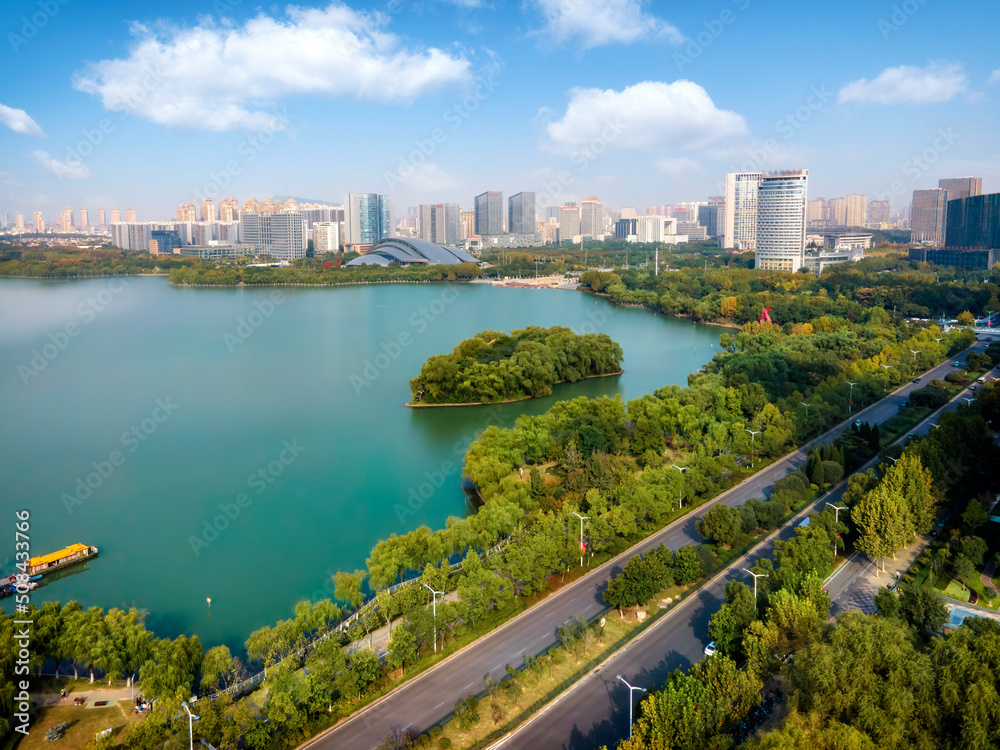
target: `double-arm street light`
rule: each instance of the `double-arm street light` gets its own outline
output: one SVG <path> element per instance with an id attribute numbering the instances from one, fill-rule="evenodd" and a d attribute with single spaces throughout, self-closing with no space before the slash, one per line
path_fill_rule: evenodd
<path id="1" fill-rule="evenodd" d="M 189 717 L 189 732 L 190 750 L 193 750 L 193 721 L 200 718 L 192 713 L 189 708 L 187 701 L 183 701 L 181 705 L 185 710 Z"/>
<path id="2" fill-rule="evenodd" d="M 444 592 L 435 591 L 432 587 L 425 583 L 426 584 L 422 584 L 432 592 L 433 624 L 434 648 L 434 653 L 436 653 L 437 640 L 436 635 L 436 595 L 444 595 Z"/>
<path id="3" fill-rule="evenodd" d="M 755 442 L 755 438 L 756 434 L 760 434 L 761 431 L 755 431 L 745 428 L 745 431 L 751 434 L 752 438 L 752 468 L 753 468 L 755 456 L 753 446 Z"/>
<path id="4" fill-rule="evenodd" d="M 678 469 L 681 473 L 681 488 L 679 492 L 679 508 L 682 508 L 682 502 L 683 480 L 683 473 L 691 467 L 680 467 L 675 464 L 671 464 L 673 468 Z"/>
<path id="5" fill-rule="evenodd" d="M 827 502 L 826 506 L 835 509 L 835 525 L 839 523 L 839 511 L 842 510 L 848 511 L 850 509 L 845 506 L 837 506 L 831 503 Z M 836 542 L 836 535 L 834 538 L 834 555 L 836 558 L 836 551 L 837 547 Z"/>
<path id="6" fill-rule="evenodd" d="M 633 708 L 632 693 L 635 691 L 647 692 L 645 688 L 635 687 L 631 686 L 621 675 L 616 675 L 616 678 L 627 686 L 630 691 L 629 698 L 629 740 L 632 740 L 632 716 Z"/>
<path id="7" fill-rule="evenodd" d="M 886 365 L 882 364 L 881 367 L 887 370 L 889 369 L 893 369 L 896 367 L 893 365 Z M 888 372 L 887 374 L 887 380 L 885 385 L 884 386 L 884 392 L 886 392 L 888 383 Z"/>
<path id="8" fill-rule="evenodd" d="M 917 354 L 921 353 L 921 350 L 910 350 L 913 355 L 914 359 L 914 363 Z"/>
<path id="9" fill-rule="evenodd" d="M 853 409 L 853 387 L 859 384 L 856 382 L 844 381 L 850 386 L 849 397 L 849 413 L 851 413 Z"/>
<path id="10" fill-rule="evenodd" d="M 574 511 L 572 513 L 577 516 L 580 520 L 580 566 L 583 567 L 583 521 L 591 519 L 589 517 L 585 517 Z"/>
<path id="11" fill-rule="evenodd" d="M 754 578 L 754 595 L 755 605 L 756 607 L 757 595 L 757 577 L 769 577 L 769 574 L 757 574 L 748 569 L 744 568 L 742 569 Z"/>

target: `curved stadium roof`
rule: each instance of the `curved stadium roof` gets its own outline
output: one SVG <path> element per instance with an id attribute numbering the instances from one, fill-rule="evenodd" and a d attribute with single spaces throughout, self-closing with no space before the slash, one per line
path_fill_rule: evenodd
<path id="1" fill-rule="evenodd" d="M 457 248 L 439 245 L 422 239 L 393 237 L 384 239 L 373 245 L 367 253 L 348 262 L 347 266 L 374 265 L 388 266 L 393 262 L 403 264 L 447 265 L 463 263 L 478 263 L 476 259 L 468 253 Z"/>

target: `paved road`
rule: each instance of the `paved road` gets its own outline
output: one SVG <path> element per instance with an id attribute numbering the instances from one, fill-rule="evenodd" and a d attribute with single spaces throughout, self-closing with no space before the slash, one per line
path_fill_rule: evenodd
<path id="1" fill-rule="evenodd" d="M 577 615 L 592 616 L 604 608 L 602 593 L 610 576 L 620 571 L 631 556 L 663 543 L 671 549 L 702 541 L 694 525 L 716 501 L 737 506 L 752 497 L 764 498 L 772 483 L 804 464 L 809 446 L 828 443 L 848 425 L 847 421 L 720 496 L 691 515 L 676 521 L 616 558 L 544 600 L 529 611 L 487 635 L 436 667 L 405 683 L 380 701 L 305 745 L 321 750 L 370 748 L 379 745 L 393 727 L 423 732 L 451 713 L 457 700 L 481 691 L 485 674 L 504 675 L 506 664 L 521 665 L 525 656 L 539 653 L 555 643 L 557 628 Z M 683 608 L 694 608 L 677 665 L 684 666 L 700 654 L 708 618 L 718 603 L 718 597 L 711 589 L 687 600 Z M 884 421 L 897 412 L 899 406 L 916 386 L 908 383 L 881 401 L 855 414 L 871 423 Z M 519 747 L 558 747 L 570 735 L 567 731 L 558 741 L 515 745 Z M 936 367 L 924 377 L 942 377 L 953 368 L 949 362 Z M 610 707 L 605 705 L 605 710 L 576 715 L 604 716 Z M 654 674 L 660 683 L 667 673 L 658 668 Z M 664 658 L 662 653 L 649 663 L 656 663 Z"/>
<path id="2" fill-rule="evenodd" d="M 562 748 L 566 750 L 588 750 L 605 744 L 613 748 L 628 732 L 628 691 L 615 677 L 620 674 L 634 687 L 659 688 L 674 669 L 687 669 L 704 656 L 709 620 L 724 602 L 724 587 L 729 580 L 741 580 L 752 584 L 742 568 L 751 568 L 762 557 L 773 558 L 773 541 L 792 539 L 797 521 L 810 513 L 822 509 L 826 502 L 838 504 L 846 488 L 846 479 L 829 494 L 808 507 L 750 554 L 738 560 L 696 594 L 687 599 L 560 699 L 535 716 L 495 748 Z M 865 561 L 853 558 L 839 569 L 835 589 L 830 591 L 831 598 L 843 595 L 843 601 L 853 600 L 869 578 L 860 576 Z M 953 369 L 951 361 L 929 372 L 921 379 L 940 378 Z M 920 434 L 933 428 L 929 417 L 913 431 Z M 945 408 L 952 411 L 965 402 L 959 397 Z M 891 397 L 901 402 L 905 398 L 897 392 Z M 860 417 L 871 420 L 867 409 Z M 879 459 L 874 459 L 862 468 L 874 465 Z M 882 422 L 891 414 L 877 418 Z M 904 394 L 913 388 L 903 388 Z"/>

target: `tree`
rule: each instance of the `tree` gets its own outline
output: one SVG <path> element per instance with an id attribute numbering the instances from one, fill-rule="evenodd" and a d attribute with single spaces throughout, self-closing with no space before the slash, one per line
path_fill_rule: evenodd
<path id="1" fill-rule="evenodd" d="M 731 546 L 742 530 L 741 516 L 738 510 L 723 503 L 716 503 L 705 515 L 704 519 L 696 522 L 696 529 L 701 536 L 709 540 L 713 539 L 719 544 L 725 546 Z"/>
<path id="2" fill-rule="evenodd" d="M 900 614 L 907 622 L 921 630 L 941 631 L 948 618 L 948 611 L 943 599 L 925 586 L 918 586 L 908 583 L 902 583 L 899 587 Z"/>
<path id="3" fill-rule="evenodd" d="M 967 585 L 976 578 L 977 569 L 974 563 L 963 554 L 958 554 L 953 561 L 953 567 L 957 578 L 962 582 Z"/>
<path id="4" fill-rule="evenodd" d="M 967 309 L 958 314 L 957 319 L 958 324 L 964 326 L 970 326 L 974 325 L 975 320 L 972 314 Z"/>
<path id="5" fill-rule="evenodd" d="M 367 574 L 362 570 L 355 570 L 353 574 L 345 572 L 337 572 L 334 577 L 335 587 L 335 595 L 337 599 L 349 603 L 356 611 L 364 601 L 364 595 L 362 591 L 362 585 Z"/>
<path id="6" fill-rule="evenodd" d="M 730 581 L 725 586 L 726 601 L 709 620 L 709 634 L 716 644 L 717 648 L 724 653 L 732 655 L 742 651 L 742 641 L 744 630 L 758 617 L 752 591 L 744 582 Z"/>
<path id="7" fill-rule="evenodd" d="M 683 586 L 692 583 L 701 577 L 701 570 L 697 554 L 693 545 L 685 545 L 678 550 L 674 558 L 674 576 L 677 584 Z"/>
<path id="8" fill-rule="evenodd" d="M 418 655 L 418 647 L 413 635 L 407 628 L 401 627 L 396 629 L 394 636 L 388 645 L 388 656 L 387 660 L 390 667 L 394 669 L 399 668 L 403 670 L 401 674 L 405 675 L 405 664 L 416 659 Z"/>
<path id="9" fill-rule="evenodd" d="M 885 619 L 901 617 L 901 608 L 898 596 L 887 588 L 880 588 L 874 598 L 874 603 L 879 616 Z"/>
<path id="10" fill-rule="evenodd" d="M 981 502 L 976 498 L 970 499 L 962 516 L 963 522 L 972 529 L 974 530 L 984 525 L 988 519 L 987 513 L 983 508 Z"/>
<path id="11" fill-rule="evenodd" d="M 202 672 L 201 687 L 203 691 L 210 691 L 225 683 L 226 677 L 231 673 L 232 663 L 232 656 L 227 646 L 219 645 L 211 649 L 206 653 L 202 663 Z"/>
<path id="12" fill-rule="evenodd" d="M 960 552 L 976 566 L 982 566 L 987 550 L 987 544 L 983 539 L 977 536 L 964 536 L 959 540 L 958 545 Z"/>

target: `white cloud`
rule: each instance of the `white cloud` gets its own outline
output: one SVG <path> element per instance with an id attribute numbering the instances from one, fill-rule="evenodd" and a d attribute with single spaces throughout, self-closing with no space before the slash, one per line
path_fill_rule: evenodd
<path id="1" fill-rule="evenodd" d="M 610 44 L 662 39 L 674 43 L 683 42 L 684 36 L 675 26 L 646 12 L 642 0 L 531 0 L 541 15 L 544 24 L 542 33 L 558 44 L 576 40 L 586 49 Z"/>
<path id="2" fill-rule="evenodd" d="M 862 103 L 895 104 L 899 103 L 926 104 L 946 101 L 967 90 L 967 79 L 961 65 L 937 60 L 922 68 L 906 65 L 885 69 L 873 80 L 862 79 L 848 83 L 838 92 L 838 101 L 842 103 L 852 101 Z"/>
<path id="3" fill-rule="evenodd" d="M 83 163 L 76 161 L 63 161 L 51 156 L 48 152 L 38 150 L 30 152 L 39 162 L 44 168 L 61 179 L 85 179 L 91 176 L 88 167 Z"/>
<path id="4" fill-rule="evenodd" d="M 45 137 L 45 134 L 39 125 L 23 110 L 13 108 L 0 104 L 0 123 L 8 127 L 15 132 L 40 137 Z"/>
<path id="5" fill-rule="evenodd" d="M 273 118 L 267 110 L 282 95 L 317 94 L 380 101 L 407 101 L 445 85 L 471 82 L 470 61 L 463 55 L 453 55 L 436 48 L 420 49 L 385 31 L 388 16 L 358 12 L 336 2 L 321 10 L 288 6 L 283 19 L 262 13 L 240 26 L 227 22 L 218 27 L 208 19 L 191 28 L 162 27 L 157 32 L 140 25 L 133 26 L 134 43 L 127 58 L 98 61 L 77 74 L 74 85 L 78 90 L 99 96 L 107 109 L 128 111 L 150 121 L 169 126 L 221 131 L 267 127 Z"/>
<path id="6" fill-rule="evenodd" d="M 1000 68 L 992 72 L 988 80 L 988 85 L 995 85 L 1000 84 Z"/>
<path id="7" fill-rule="evenodd" d="M 701 164 L 695 160 L 687 157 L 667 157 L 659 159 L 656 163 L 656 166 L 659 171 L 665 174 L 676 176 L 701 169 Z"/>
<path id="8" fill-rule="evenodd" d="M 413 166 L 409 173 L 400 180 L 418 192 L 426 193 L 451 189 L 459 187 L 461 182 L 441 169 L 438 165 L 430 162 L 424 162 Z"/>
<path id="9" fill-rule="evenodd" d="M 702 86 L 682 79 L 671 84 L 649 81 L 636 84 L 620 91 L 595 89 L 573 89 L 564 117 L 545 126 L 553 147 L 557 151 L 573 152 L 585 148 L 596 151 L 598 142 L 604 144 L 601 150 L 612 147 L 644 151 L 664 149 L 675 150 L 707 145 L 747 135 L 747 126 L 743 117 L 734 112 L 718 109 Z"/>

